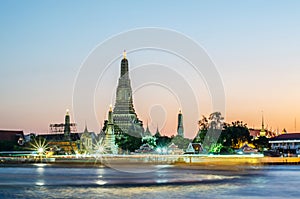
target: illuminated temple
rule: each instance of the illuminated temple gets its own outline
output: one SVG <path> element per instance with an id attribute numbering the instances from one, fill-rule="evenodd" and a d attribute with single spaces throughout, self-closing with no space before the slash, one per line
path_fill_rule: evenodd
<path id="1" fill-rule="evenodd" d="M 105 133 L 104 142 L 104 146 L 106 153 L 111 154 L 117 154 L 118 152 L 118 148 L 116 144 L 115 143 L 114 126 L 113 121 L 113 117 L 112 108 L 110 107 L 108 115 L 108 120 L 107 127 Z"/>
<path id="2" fill-rule="evenodd" d="M 121 61 L 121 66 L 120 75 L 116 92 L 116 100 L 113 112 L 113 120 L 115 129 L 114 129 L 116 134 L 125 133 L 134 136 L 138 137 L 143 136 L 144 130 L 142 121 L 138 119 L 138 118 L 133 105 L 133 101 L 131 85 L 128 69 L 128 61 L 126 57 L 126 53 L 125 50 L 123 54 L 123 58 Z"/>

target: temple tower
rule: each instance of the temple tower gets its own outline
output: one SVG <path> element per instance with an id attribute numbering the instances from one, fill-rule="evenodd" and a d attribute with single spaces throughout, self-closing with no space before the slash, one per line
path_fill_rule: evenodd
<path id="1" fill-rule="evenodd" d="M 181 110 L 179 110 L 178 117 L 178 122 L 177 131 L 177 135 L 178 135 L 182 137 L 184 137 L 184 133 L 183 122 L 183 116 Z"/>
<path id="2" fill-rule="evenodd" d="M 108 116 L 108 120 L 107 127 L 105 131 L 105 136 L 103 142 L 105 143 L 103 143 L 105 150 L 106 153 L 109 154 L 117 154 L 118 152 L 118 148 L 116 144 L 115 143 L 115 138 L 114 129 L 113 116 L 112 109 L 111 105 L 109 111 Z"/>
<path id="3" fill-rule="evenodd" d="M 262 112 L 262 125 L 260 133 L 260 137 L 265 136 L 266 136 L 266 132 L 264 126 L 264 117 Z"/>
<path id="4" fill-rule="evenodd" d="M 70 118 L 69 111 L 67 108 L 65 117 L 64 130 L 64 136 L 66 140 L 70 140 L 70 135 L 71 131 L 70 124 Z"/>
<path id="5" fill-rule="evenodd" d="M 126 52 L 125 50 L 123 54 L 123 58 L 121 61 L 121 66 L 120 75 L 116 92 L 116 100 L 113 112 L 113 120 L 115 128 L 115 132 L 118 134 L 122 133 L 126 133 L 135 136 L 139 136 L 140 138 L 144 132 L 143 125 L 142 121 L 139 120 L 136 113 L 135 112 L 133 104 L 132 91 L 131 86 L 128 69 L 128 61 L 126 57 Z"/>
<path id="6" fill-rule="evenodd" d="M 147 125 L 146 129 L 144 133 L 144 137 L 148 136 L 152 136 L 152 135 L 149 129 L 148 123 L 147 121 Z"/>

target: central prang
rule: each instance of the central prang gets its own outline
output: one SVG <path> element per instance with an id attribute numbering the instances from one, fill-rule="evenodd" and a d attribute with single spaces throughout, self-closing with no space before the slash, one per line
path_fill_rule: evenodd
<path id="1" fill-rule="evenodd" d="M 123 58 L 121 61 L 121 68 L 120 75 L 116 92 L 116 100 L 113 112 L 113 119 L 115 131 L 116 134 L 120 134 L 125 133 L 137 137 L 142 137 L 144 132 L 143 123 L 142 121 L 138 119 L 137 115 L 134 109 L 133 102 L 132 92 L 128 69 L 128 61 L 126 57 L 126 50 L 123 54 Z"/>

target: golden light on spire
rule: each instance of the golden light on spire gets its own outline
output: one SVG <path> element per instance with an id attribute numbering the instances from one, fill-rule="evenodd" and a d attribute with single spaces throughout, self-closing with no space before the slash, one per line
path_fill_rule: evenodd
<path id="1" fill-rule="evenodd" d="M 123 53 L 123 58 L 126 59 L 126 50 L 124 50 Z"/>
<path id="2" fill-rule="evenodd" d="M 112 111 L 112 105 L 110 103 L 109 110 L 111 113 Z"/>

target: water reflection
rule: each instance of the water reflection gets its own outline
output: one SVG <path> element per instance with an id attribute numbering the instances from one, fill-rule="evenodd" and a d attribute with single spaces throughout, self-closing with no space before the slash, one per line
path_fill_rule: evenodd
<path id="1" fill-rule="evenodd" d="M 263 198 L 267 196 L 290 198 L 297 198 L 300 194 L 298 188 L 300 185 L 300 166 L 294 166 L 250 167 L 244 167 L 232 168 L 225 170 L 224 168 L 194 167 L 164 167 L 158 170 L 151 172 L 138 174 L 122 172 L 110 168 L 88 167 L 78 167 L 50 165 L 10 166 L 0 167 L 0 194 L 1 198 L 74 198 L 82 197 L 87 198 L 111 198 L 122 197 L 151 198 L 240 198 Z"/>

